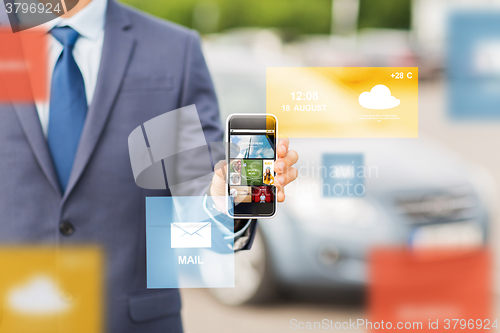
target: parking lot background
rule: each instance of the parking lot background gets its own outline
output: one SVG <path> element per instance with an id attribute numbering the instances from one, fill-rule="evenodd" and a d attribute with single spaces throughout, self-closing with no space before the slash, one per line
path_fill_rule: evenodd
<path id="1" fill-rule="evenodd" d="M 332 0 L 337 9 L 331 16 L 331 0 L 311 1 L 294 1 L 293 6 L 281 1 L 271 3 L 265 0 L 241 2 L 220 0 L 208 1 L 156 1 L 124 0 L 129 4 L 197 30 L 202 34 L 206 44 L 218 39 L 225 39 L 228 52 L 248 42 L 242 38 L 250 34 L 234 35 L 234 28 L 250 28 L 254 35 L 259 28 L 264 32 L 264 42 L 258 47 L 269 48 L 274 52 L 283 52 L 292 57 L 298 57 L 303 65 L 310 66 L 401 66 L 405 64 L 418 66 L 421 79 L 419 83 L 419 138 L 427 138 L 449 149 L 479 169 L 488 183 L 485 195 L 490 215 L 489 247 L 494 255 L 494 296 L 497 304 L 500 290 L 500 218 L 498 209 L 500 182 L 500 121 L 454 120 L 449 113 L 447 95 L 449 87 L 446 80 L 447 70 L 446 56 L 447 48 L 447 15 L 453 10 L 499 10 L 500 1 L 494 0 L 422 0 L 404 1 L 380 0 L 376 2 L 351 0 Z M 365 301 L 351 299 L 337 300 L 335 296 L 327 297 L 317 297 L 310 295 L 283 299 L 268 305 L 234 307 L 223 305 L 214 300 L 205 289 L 186 289 L 181 291 L 183 298 L 183 316 L 186 333 L 211 332 L 291 332 L 290 319 L 306 322 L 320 321 L 326 318 L 335 321 L 363 318 L 367 315 Z M 358 15 L 351 15 L 358 4 L 361 8 Z M 351 47 L 357 43 L 362 46 L 358 49 Z M 276 43 L 276 35 L 283 39 Z M 286 6 L 285 10 L 279 10 L 280 6 Z M 324 43 L 330 38 L 331 44 Z M 498 305 L 494 311 L 498 315 Z"/>
<path id="2" fill-rule="evenodd" d="M 183 316 L 186 333 L 211 332 L 227 333 L 232 332 L 246 333 L 263 332 L 292 332 L 297 331 L 290 328 L 290 320 L 295 319 L 304 322 L 313 322 L 325 319 L 336 321 L 348 321 L 349 319 L 366 318 L 367 312 L 364 300 L 336 300 L 335 295 L 320 298 L 313 296 L 300 295 L 292 299 L 283 299 L 266 306 L 246 306 L 234 307 L 223 305 L 214 300 L 205 289 L 186 289 L 182 291 L 183 301 Z M 500 154 L 495 153 L 500 145 L 500 124 L 496 123 L 487 124 L 483 123 L 453 123 L 449 121 L 445 109 L 446 101 L 445 97 L 446 85 L 443 79 L 438 79 L 421 82 L 419 86 L 419 130 L 420 134 L 427 136 L 452 149 L 464 157 L 483 167 L 493 177 L 496 187 L 500 189 Z M 498 240 L 500 236 L 498 213 L 494 211 L 491 227 L 490 243 L 495 259 L 495 309 L 494 313 L 500 317 L 498 309 L 500 280 L 499 267 L 500 248 Z"/>

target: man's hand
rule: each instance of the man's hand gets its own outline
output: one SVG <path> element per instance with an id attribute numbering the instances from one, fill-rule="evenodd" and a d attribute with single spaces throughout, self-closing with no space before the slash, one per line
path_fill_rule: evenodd
<path id="1" fill-rule="evenodd" d="M 278 143 L 277 150 L 277 155 L 278 159 L 276 160 L 275 167 L 276 176 L 274 185 L 278 188 L 278 194 L 277 196 L 278 202 L 282 202 L 285 200 L 285 196 L 284 187 L 288 184 L 296 179 L 298 175 L 298 170 L 292 166 L 297 162 L 299 157 L 297 151 L 289 149 L 289 142 L 288 138 L 281 138 Z"/>
<path id="2" fill-rule="evenodd" d="M 296 151 L 289 149 L 289 140 L 286 138 L 280 138 L 277 147 L 277 158 L 274 169 L 275 169 L 276 175 L 274 183 L 278 190 L 277 198 L 278 202 L 283 202 L 285 199 L 284 187 L 297 178 L 298 172 L 293 166 L 298 160 L 298 155 Z M 211 195 L 215 197 L 222 197 L 226 195 L 226 180 L 225 180 L 227 169 L 227 165 L 225 161 L 219 161 L 215 166 L 215 172 L 211 186 Z"/>

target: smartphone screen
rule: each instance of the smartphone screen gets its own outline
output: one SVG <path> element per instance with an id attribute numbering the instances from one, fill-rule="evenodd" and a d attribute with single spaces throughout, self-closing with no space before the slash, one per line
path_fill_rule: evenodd
<path id="1" fill-rule="evenodd" d="M 233 207 L 232 215 L 243 218 L 256 217 L 272 217 L 276 211 L 276 189 L 274 185 L 275 177 L 274 165 L 276 158 L 276 119 L 273 115 L 264 115 L 232 115 L 228 120 L 228 126 L 227 130 L 229 135 L 228 155 L 228 194 L 232 197 Z"/>

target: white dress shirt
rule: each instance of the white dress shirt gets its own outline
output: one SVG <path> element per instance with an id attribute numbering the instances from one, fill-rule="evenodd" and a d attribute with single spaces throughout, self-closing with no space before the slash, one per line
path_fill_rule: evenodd
<path id="1" fill-rule="evenodd" d="M 104 36 L 105 19 L 107 7 L 107 0 L 92 0 L 86 7 L 72 17 L 67 19 L 59 18 L 53 20 L 43 25 L 42 28 L 48 31 L 54 27 L 59 26 L 69 26 L 79 33 L 80 37 L 78 38 L 73 50 L 73 56 L 82 74 L 85 86 L 87 103 L 90 107 L 93 98 L 101 59 Z M 52 74 L 56 63 L 63 50 L 63 45 L 51 35 L 49 36 L 48 61 L 48 79 L 49 95 L 50 91 Z M 36 105 L 42 128 L 44 135 L 47 136 L 50 107 L 50 101 L 48 100 L 43 102 L 37 101 Z"/>

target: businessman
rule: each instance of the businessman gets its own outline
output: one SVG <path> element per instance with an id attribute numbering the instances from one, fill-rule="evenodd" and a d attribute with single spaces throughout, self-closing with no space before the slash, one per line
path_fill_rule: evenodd
<path id="1" fill-rule="evenodd" d="M 50 37 L 49 53 L 50 97 L 48 101 L 29 104 L 0 104 L 0 243 L 80 244 L 84 243 L 101 244 L 106 254 L 106 331 L 116 333 L 139 332 L 182 332 L 180 296 L 178 290 L 146 290 L 145 196 L 171 195 L 169 190 L 148 191 L 135 186 L 128 153 L 127 139 L 132 130 L 146 121 L 171 110 L 195 103 L 207 142 L 222 142 L 222 133 L 214 89 L 202 53 L 198 35 L 182 27 L 152 18 L 111 0 L 80 0 L 79 4 L 66 15 L 50 22 L 45 26 Z M 279 160 L 276 164 L 278 200 L 284 201 L 284 186 L 295 179 L 298 171 L 291 166 L 298 160 L 297 152 L 288 149 L 288 140 L 280 140 L 277 149 Z M 211 195 L 224 195 L 224 165 L 213 175 Z M 243 221 L 236 228 L 245 229 L 246 241 L 239 249 L 249 249 L 256 224 Z M 174 123 L 164 130 L 174 133 L 171 144 L 182 145 L 183 128 Z"/>

